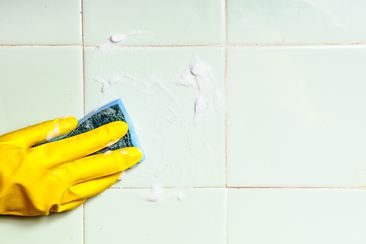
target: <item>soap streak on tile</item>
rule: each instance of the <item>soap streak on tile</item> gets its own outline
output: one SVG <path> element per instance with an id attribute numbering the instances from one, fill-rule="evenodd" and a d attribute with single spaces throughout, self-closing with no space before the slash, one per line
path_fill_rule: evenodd
<path id="1" fill-rule="evenodd" d="M 110 35 L 103 43 L 96 45 L 96 50 L 99 51 L 107 51 L 119 44 L 128 38 L 136 36 L 145 34 L 147 33 L 146 31 L 136 30 L 137 31 L 132 31 L 128 32 L 125 34 L 121 34 L 115 33 Z"/>
<path id="2" fill-rule="evenodd" d="M 194 114 L 194 119 L 197 121 L 201 115 L 202 116 L 207 113 L 216 111 L 223 110 L 223 104 L 222 98 L 223 96 L 215 86 L 216 82 L 214 81 L 214 77 L 212 73 L 211 67 L 204 62 L 198 57 L 195 57 L 193 61 L 189 64 L 187 69 L 180 75 L 180 80 L 177 84 L 184 87 L 193 87 L 197 89 L 199 93 L 195 99 L 193 108 Z"/>

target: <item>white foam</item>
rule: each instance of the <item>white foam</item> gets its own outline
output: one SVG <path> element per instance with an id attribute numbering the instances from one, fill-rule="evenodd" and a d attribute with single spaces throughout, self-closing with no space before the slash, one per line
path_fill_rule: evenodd
<path id="1" fill-rule="evenodd" d="M 58 123 L 55 123 L 54 128 L 50 131 L 48 133 L 46 137 L 46 140 L 50 140 L 56 137 L 60 134 L 60 130 L 59 125 Z"/>
<path id="2" fill-rule="evenodd" d="M 160 202 L 162 200 L 163 192 L 163 187 L 161 185 L 153 184 L 151 187 L 151 188 L 150 192 L 146 195 L 145 200 L 151 202 Z"/>

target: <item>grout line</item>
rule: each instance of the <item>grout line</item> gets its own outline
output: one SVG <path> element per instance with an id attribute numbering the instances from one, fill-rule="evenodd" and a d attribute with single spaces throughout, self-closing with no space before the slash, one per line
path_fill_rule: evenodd
<path id="1" fill-rule="evenodd" d="M 226 7 L 228 1 L 224 0 L 224 7 L 225 15 L 224 20 L 225 26 L 224 24 L 225 33 L 225 37 L 224 56 L 224 144 L 225 160 L 224 158 L 225 164 L 225 178 L 224 176 L 225 182 L 225 186 L 227 186 L 227 148 L 228 150 L 227 141 L 227 122 L 228 112 L 227 93 L 228 88 L 227 73 L 227 20 L 226 22 L 227 16 L 227 11 Z"/>
<path id="2" fill-rule="evenodd" d="M 118 45 L 113 45 L 111 48 L 135 48 L 180 48 L 178 47 L 186 48 L 193 47 L 208 48 L 217 47 L 215 48 L 222 47 L 220 48 L 224 47 L 224 44 L 162 44 L 142 45 L 130 45 L 116 44 Z M 87 45 L 84 47 L 91 48 L 96 48 L 99 46 L 97 45 Z"/>
<path id="3" fill-rule="evenodd" d="M 321 189 L 340 190 L 366 190 L 366 186 L 353 186 L 348 187 L 336 186 L 226 186 L 222 187 L 212 186 L 196 186 L 184 187 L 185 186 L 179 188 L 190 190 L 188 189 L 244 189 L 300 189 L 298 190 L 305 189 Z M 152 188 L 150 187 L 125 187 L 113 186 L 109 189 L 119 190 L 123 189 L 128 190 L 149 190 Z M 180 186 L 164 186 L 163 189 L 175 189 Z"/>
<path id="4" fill-rule="evenodd" d="M 85 201 L 82 206 L 82 219 L 83 217 L 82 222 L 82 227 L 83 231 L 82 235 L 83 235 L 82 239 L 82 243 L 85 244 L 85 238 L 86 240 L 85 236 L 86 238 L 85 229 Z"/>
<path id="5" fill-rule="evenodd" d="M 227 0 L 223 0 L 224 2 L 224 27 L 225 43 L 225 47 L 228 43 L 228 16 L 227 12 L 228 14 L 227 6 L 228 2 L 227 4 Z"/>
<path id="6" fill-rule="evenodd" d="M 357 189 L 362 190 L 366 190 L 366 187 L 364 186 L 352 186 L 348 187 L 338 186 L 228 186 L 229 189 L 333 189 L 346 190 Z"/>
<path id="7" fill-rule="evenodd" d="M 83 102 L 82 100 L 83 106 L 83 114 L 85 117 L 85 73 L 84 46 L 84 20 L 83 13 L 84 15 L 83 6 L 83 0 L 80 0 L 80 4 L 81 28 L 81 39 L 82 59 L 82 96 Z M 83 220 L 82 219 L 83 229 L 83 234 L 82 243 L 85 244 L 86 242 L 86 230 L 85 225 L 86 221 L 85 216 L 85 202 L 82 206 Z"/>
<path id="8" fill-rule="evenodd" d="M 264 47 L 262 48 L 270 47 L 268 48 L 277 47 L 305 47 L 303 48 L 310 47 L 351 47 L 362 46 L 366 46 L 366 42 L 356 42 L 352 43 L 235 43 L 237 44 L 232 43 L 228 44 L 228 46 L 233 47 L 241 47 L 245 48 L 252 47 Z"/>
<path id="9" fill-rule="evenodd" d="M 0 48 L 5 47 L 80 47 L 80 44 L 0 44 Z"/>
<path id="10" fill-rule="evenodd" d="M 228 136 L 227 131 L 228 133 L 227 125 L 228 125 L 227 121 L 228 115 L 228 104 L 227 100 L 228 95 L 227 66 L 227 60 L 228 38 L 228 26 L 227 22 L 228 16 L 227 18 L 228 13 L 227 8 L 227 0 L 223 0 L 224 4 L 224 33 L 225 37 L 224 48 L 224 153 L 225 153 L 224 157 L 225 171 L 225 175 L 224 180 L 225 178 L 224 200 L 224 218 L 225 243 L 228 244 L 228 183 L 227 185 L 228 179 L 228 155 L 227 151 L 228 147 L 227 141 L 228 143 Z"/>
<path id="11" fill-rule="evenodd" d="M 229 212 L 228 205 L 228 189 L 229 188 L 225 187 L 224 192 L 225 198 L 224 202 L 225 210 L 225 221 L 224 219 L 225 223 L 224 222 L 225 226 L 225 243 L 228 244 L 229 242 L 229 237 L 228 232 L 229 234 L 228 221 L 228 210 Z"/>
<path id="12" fill-rule="evenodd" d="M 346 43 L 307 43 L 309 44 L 301 43 L 279 43 L 257 44 L 253 43 L 243 44 L 237 43 L 239 44 L 232 44 L 228 43 L 226 39 L 224 44 L 219 44 L 166 44 L 148 45 L 116 45 L 112 48 L 187 48 L 191 47 L 212 48 L 311 48 L 322 47 L 320 48 L 339 47 L 366 47 L 366 42 Z M 97 45 L 87 45 L 84 47 L 93 48 L 97 48 Z M 227 28 L 225 28 L 225 39 L 227 36 Z M 225 22 L 226 24 L 226 19 Z"/>
<path id="13" fill-rule="evenodd" d="M 248 44 L 242 43 L 232 44 L 228 43 L 220 44 L 170 44 L 136 45 L 116 45 L 112 48 L 173 48 L 187 48 L 191 47 L 212 48 L 265 48 L 307 48 L 318 47 L 322 48 L 333 47 L 366 47 L 366 42 L 357 42 L 353 43 L 293 43 L 272 43 L 264 44 L 246 43 Z M 0 48 L 7 47 L 80 47 L 80 44 L 0 44 Z M 96 48 L 98 45 L 86 45 L 83 43 L 83 48 Z"/>
<path id="14" fill-rule="evenodd" d="M 84 29 L 83 22 L 84 24 L 83 9 L 83 0 L 81 0 L 81 32 L 82 50 L 82 62 L 83 66 L 82 70 L 83 76 L 83 105 L 84 117 L 85 115 L 85 56 L 84 51 L 85 47 L 84 42 Z"/>

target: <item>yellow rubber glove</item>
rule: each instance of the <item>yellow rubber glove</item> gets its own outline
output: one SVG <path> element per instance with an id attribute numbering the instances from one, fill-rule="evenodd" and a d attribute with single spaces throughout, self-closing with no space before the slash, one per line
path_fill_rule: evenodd
<path id="1" fill-rule="evenodd" d="M 55 137 L 72 131 L 77 125 L 77 121 L 74 117 L 62 118 L 38 124 L 0 136 L 0 214 L 28 216 L 47 215 L 51 212 L 60 212 L 72 209 L 82 204 L 89 198 L 103 191 L 117 181 L 122 171 L 132 166 L 142 159 L 142 152 L 137 148 L 133 147 L 116 150 L 109 153 L 87 156 L 105 147 L 109 144 L 121 138 L 128 130 L 127 124 L 120 121 L 110 123 L 88 132 L 72 137 L 34 147 L 32 146 L 45 140 L 51 136 Z"/>

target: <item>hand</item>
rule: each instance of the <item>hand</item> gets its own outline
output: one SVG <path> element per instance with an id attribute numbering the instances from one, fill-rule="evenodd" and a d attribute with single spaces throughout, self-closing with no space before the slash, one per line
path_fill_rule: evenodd
<path id="1" fill-rule="evenodd" d="M 80 205 L 90 198 L 103 191 L 117 181 L 121 173 L 141 160 L 142 154 L 138 148 L 133 147 L 116 150 L 109 153 L 87 156 L 102 149 L 110 143 L 120 139 L 128 130 L 127 124 L 120 121 L 110 123 L 88 132 L 79 135 L 33 147 L 32 146 L 46 140 L 50 134 L 54 137 L 71 132 L 77 125 L 77 120 L 73 117 L 69 117 L 45 122 L 25 128 L 0 136 L 0 214 L 28 216 L 47 215 L 51 212 L 61 212 L 72 209 Z"/>

